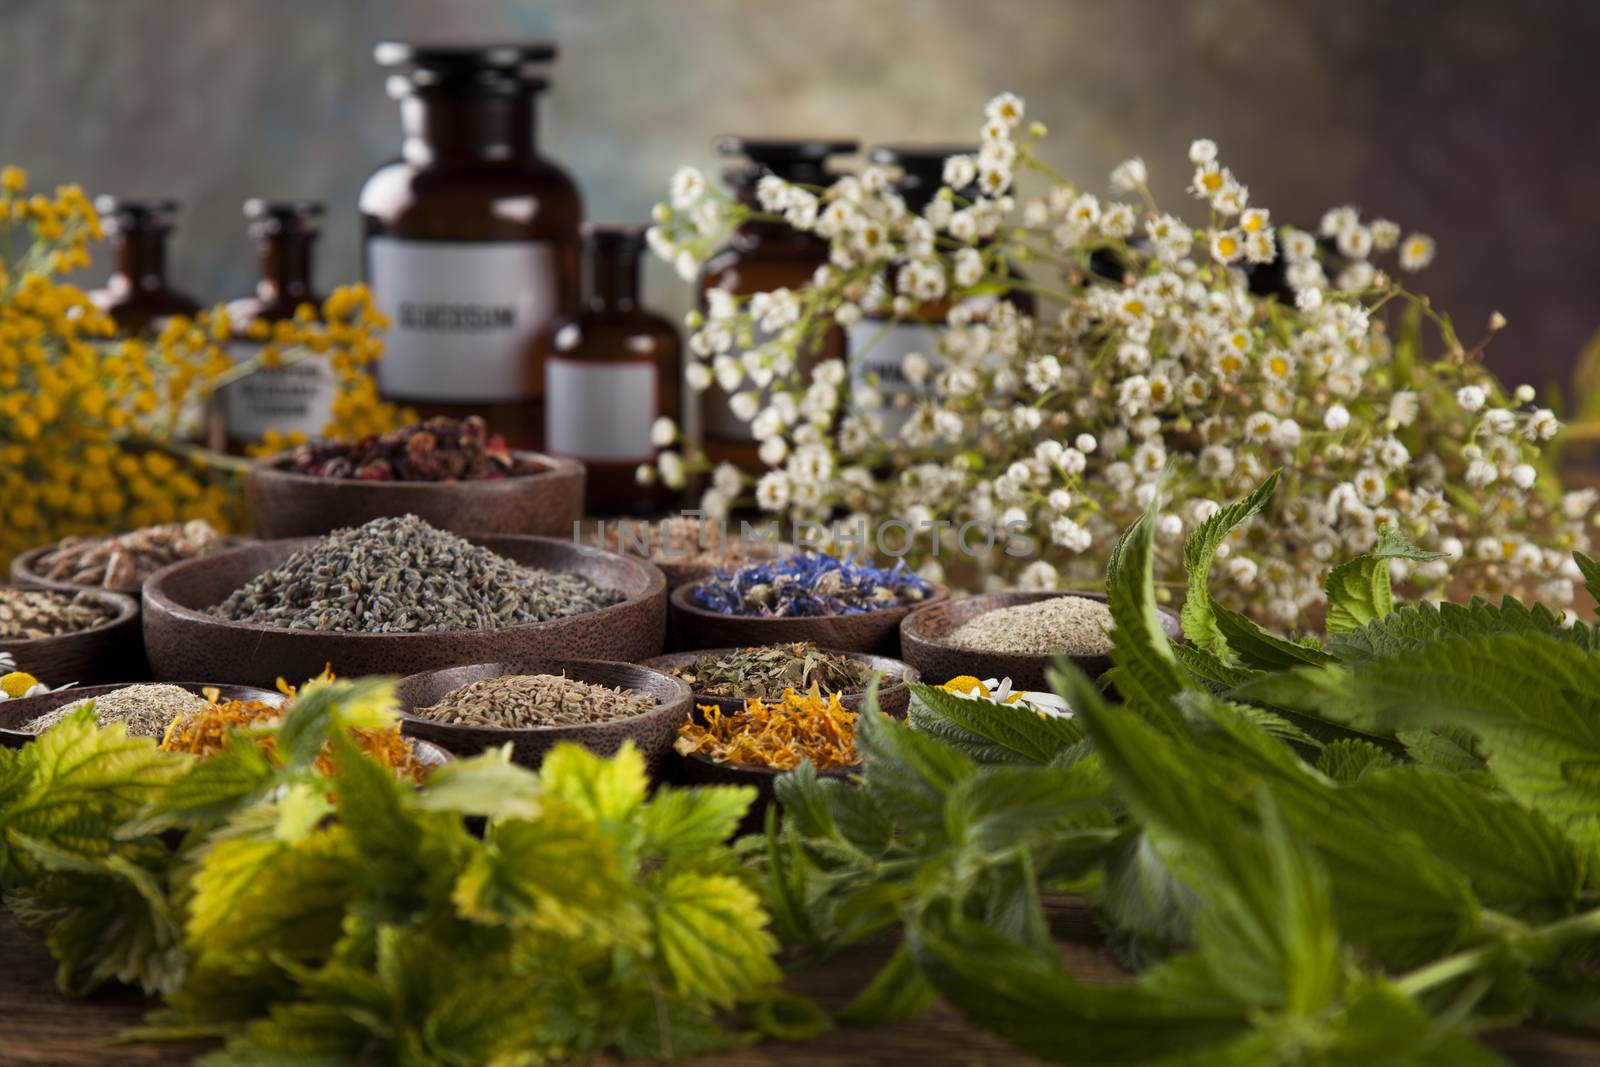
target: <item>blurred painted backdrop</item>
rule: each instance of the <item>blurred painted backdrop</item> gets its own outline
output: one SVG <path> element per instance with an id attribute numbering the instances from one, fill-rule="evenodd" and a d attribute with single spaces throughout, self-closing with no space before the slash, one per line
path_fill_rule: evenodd
<path id="1" fill-rule="evenodd" d="M 1314 226 L 1323 207 L 1347 201 L 1437 236 L 1441 254 L 1425 286 L 1472 337 L 1495 308 L 1512 324 L 1493 350 L 1496 368 L 1516 381 L 1561 379 L 1600 320 L 1600 86 L 1591 49 L 1600 36 L 1600 3 L 1580 1 L 1200 0 L 550 0 L 0 0 L 0 160 L 28 166 L 40 182 L 79 181 L 92 192 L 177 195 L 186 205 L 173 256 L 176 280 L 203 299 L 232 299 L 253 285 L 253 259 L 238 207 L 250 195 L 324 198 L 331 206 L 319 269 L 324 282 L 353 279 L 358 269 L 355 196 L 369 169 L 398 149 L 398 116 L 370 55 L 377 40 L 553 37 L 564 49 L 541 118 L 543 147 L 580 179 L 592 218 L 643 217 L 679 161 L 714 166 L 706 143 L 717 132 L 850 135 L 867 141 L 971 139 L 986 98 L 1005 87 L 1026 95 L 1031 116 L 1047 121 L 1060 169 L 1095 191 L 1120 158 L 1143 155 L 1164 203 L 1181 203 L 1189 139 L 1209 135 L 1274 219 Z M 685 290 L 663 269 L 653 268 L 649 293 L 667 311 L 686 306 Z"/>

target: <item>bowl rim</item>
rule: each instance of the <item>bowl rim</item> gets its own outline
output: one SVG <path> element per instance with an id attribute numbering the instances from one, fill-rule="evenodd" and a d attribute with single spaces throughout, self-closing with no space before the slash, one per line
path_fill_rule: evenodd
<path id="1" fill-rule="evenodd" d="M 261 479 L 306 487 L 343 488 L 358 492 L 394 491 L 411 492 L 442 489 L 448 492 L 511 492 L 510 486 L 520 486 L 531 482 L 584 473 L 583 464 L 576 459 L 529 450 L 513 449 L 510 453 L 515 457 L 540 463 L 541 469 L 499 478 L 439 481 L 387 480 L 381 481 L 306 474 L 284 469 L 282 465 L 292 459 L 293 451 L 285 451 L 259 457 L 251 461 L 245 471 L 246 479 Z"/>
<path id="2" fill-rule="evenodd" d="M 51 697 L 62 697 L 61 701 L 39 713 L 46 714 L 81 699 L 90 699 L 136 685 L 173 685 L 199 695 L 202 689 L 213 686 L 223 690 L 241 690 L 264 695 L 277 707 L 283 708 L 289 699 L 280 692 L 261 687 L 231 683 L 176 681 L 171 682 L 133 681 L 132 682 L 98 683 L 86 686 L 70 685 L 31 697 L 18 698 L 0 703 L 0 711 L 20 700 L 41 701 Z M 40 735 L 12 727 L 0 727 L 0 739 L 34 739 Z M 261 696 L 249 697 L 234 697 L 229 699 L 265 699 Z"/>
<path id="3" fill-rule="evenodd" d="M 429 727 L 461 732 L 465 736 L 494 736 L 509 740 L 521 737 L 540 737 L 559 731 L 565 734 L 592 729 L 610 728 L 625 724 L 635 723 L 660 715 L 686 701 L 690 701 L 692 711 L 693 691 L 681 680 L 654 668 L 624 661 L 564 658 L 553 658 L 543 662 L 532 659 L 521 661 L 500 660 L 444 667 L 403 677 L 397 685 L 446 672 L 477 667 L 503 667 L 517 673 L 533 673 L 527 668 L 572 665 L 585 667 L 596 665 L 623 667 L 647 672 L 667 680 L 680 690 L 680 694 L 672 700 L 658 700 L 654 707 L 627 717 L 596 722 L 525 727 L 507 727 L 472 724 L 442 723 L 414 714 L 403 706 L 397 708 L 403 724 L 416 723 Z M 490 677 L 504 677 L 504 672 Z M 640 692 L 637 688 L 629 687 L 631 691 Z"/>
<path id="4" fill-rule="evenodd" d="M 731 770 L 763 777 L 775 778 L 794 769 L 780 769 L 769 767 L 760 767 L 715 760 L 695 750 L 687 753 L 678 752 L 674 746 L 673 751 L 680 759 L 697 761 L 720 770 Z M 817 777 L 831 777 L 844 778 L 864 772 L 865 766 L 864 761 L 849 766 L 825 770 L 815 769 Z"/>
<path id="5" fill-rule="evenodd" d="M 919 629 L 918 612 L 914 611 L 902 620 L 900 630 L 902 642 L 911 640 L 968 656 L 985 657 L 999 657 L 1019 661 L 1036 660 L 1049 663 L 1059 656 L 1079 662 L 1107 659 L 1111 651 L 1084 654 L 1013 652 L 995 649 L 972 648 L 953 644 L 944 638 L 933 636 Z M 952 598 L 944 603 L 952 605 L 984 600 L 995 600 L 1020 596 L 1025 598 L 1009 604 L 1003 603 L 976 613 L 973 618 L 991 611 L 1068 596 L 1074 596 L 1107 604 L 1109 599 L 1105 593 L 1091 590 L 1002 590 Z M 1181 619 L 1178 613 L 1162 605 L 1157 605 L 1158 612 L 1163 618 L 1167 631 L 1177 627 L 1177 637 L 1181 639 Z"/>
<path id="6" fill-rule="evenodd" d="M 24 647 L 38 647 L 47 642 L 57 642 L 72 638 L 104 635 L 116 627 L 137 619 L 141 612 L 141 601 L 131 594 L 97 587 L 72 587 L 72 591 L 65 590 L 22 586 L 9 582 L 0 582 L 0 589 L 13 589 L 25 592 L 41 592 L 67 596 L 82 593 L 107 601 L 117 608 L 117 613 L 111 618 L 88 628 L 52 635 L 30 638 L 0 638 L 0 650 L 14 653 Z"/>
<path id="7" fill-rule="evenodd" d="M 178 561 L 150 575 L 143 589 L 143 602 L 147 616 L 152 605 L 162 614 L 188 623 L 215 626 L 243 633 L 267 634 L 327 641 L 359 641 L 372 638 L 421 640 L 478 635 L 532 632 L 537 628 L 568 624 L 580 619 L 593 620 L 651 600 L 666 593 L 666 578 L 660 569 L 644 561 L 581 545 L 576 545 L 566 539 L 524 534 L 459 534 L 483 548 L 481 541 L 524 541 L 559 546 L 579 554 L 619 559 L 646 579 L 646 590 L 616 603 L 571 616 L 502 627 L 464 630 L 371 633 L 301 629 L 224 619 L 178 603 L 162 587 L 182 568 L 272 546 L 291 546 L 284 556 L 323 539 L 316 537 L 260 540 L 188 560 Z"/>
<path id="8" fill-rule="evenodd" d="M 888 688 L 902 687 L 909 681 L 920 681 L 920 670 L 902 659 L 867 651 L 853 651 L 819 648 L 819 651 L 852 659 L 895 664 L 896 673 L 880 670 L 887 684 L 879 685 L 879 693 Z M 758 645 L 737 645 L 733 646 L 667 652 L 643 661 L 639 664 L 670 674 L 670 668 L 662 661 L 677 660 L 688 661 L 690 657 L 700 658 L 762 646 Z M 702 693 L 691 688 L 694 699 L 744 700 L 738 696 Z M 850 690 L 835 690 L 842 698 L 865 695 L 869 687 Z"/>
<path id="9" fill-rule="evenodd" d="M 74 583 L 41 575 L 33 567 L 34 562 L 48 552 L 58 547 L 64 538 L 35 546 L 14 557 L 5 578 L 0 584 L 29 589 L 27 584 L 19 584 L 19 578 L 34 584 L 30 588 L 55 590 L 60 592 L 91 591 L 102 591 L 122 594 L 139 600 L 144 582 L 131 587 L 112 587 Z M 189 559 L 203 558 L 230 549 L 256 543 L 256 539 L 236 534 L 223 534 L 221 547 L 214 552 Z M 99 539 L 108 539 L 119 535 L 109 534 Z"/>
<path id="10" fill-rule="evenodd" d="M 855 613 L 811 616 L 768 616 L 732 614 L 713 611 L 690 602 L 689 598 L 693 591 L 705 583 L 706 578 L 681 584 L 671 591 L 669 598 L 672 607 L 694 617 L 752 623 L 812 624 L 831 621 L 895 617 L 895 613 L 908 613 L 899 617 L 903 620 L 911 612 L 950 600 L 949 589 L 940 583 L 930 583 L 933 592 L 919 601 Z"/>

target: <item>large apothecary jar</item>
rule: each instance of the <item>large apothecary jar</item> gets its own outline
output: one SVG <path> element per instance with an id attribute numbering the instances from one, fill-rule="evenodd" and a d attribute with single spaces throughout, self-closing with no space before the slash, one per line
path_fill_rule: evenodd
<path id="1" fill-rule="evenodd" d="M 375 50 L 378 64 L 391 71 L 388 90 L 400 103 L 404 135 L 401 156 L 376 170 L 361 191 L 365 272 L 375 303 L 391 322 L 377 371 L 381 395 L 430 415 L 484 414 L 491 428 L 519 447 L 542 444 L 543 372 L 536 340 L 553 320 L 578 308 L 582 210 L 579 190 L 564 170 L 538 153 L 535 100 L 549 85 L 541 70 L 557 53 L 550 43 L 463 47 L 384 43 Z"/>

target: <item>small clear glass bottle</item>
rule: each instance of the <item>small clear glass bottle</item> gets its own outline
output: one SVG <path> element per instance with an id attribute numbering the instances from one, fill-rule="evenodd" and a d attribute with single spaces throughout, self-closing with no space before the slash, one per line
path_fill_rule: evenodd
<path id="1" fill-rule="evenodd" d="M 168 238 L 174 228 L 179 205 L 174 198 L 149 199 L 101 196 L 94 203 L 112 243 L 115 260 L 114 272 L 102 288 L 89 293 L 92 302 L 115 321 L 119 337 L 151 337 L 158 333 L 166 320 L 175 315 L 192 316 L 201 309 L 197 300 L 170 285 L 166 271 Z"/>
<path id="2" fill-rule="evenodd" d="M 915 305 L 909 315 L 895 317 L 888 308 L 867 313 L 847 331 L 848 375 L 852 397 L 874 388 L 884 403 L 875 413 L 882 421 L 886 437 L 896 437 L 919 401 L 929 395 L 934 375 L 945 365 L 939 349 L 952 304 L 948 297 Z M 945 161 L 955 155 L 976 155 L 976 147 L 944 145 L 875 146 L 867 156 L 872 163 L 900 170 L 892 188 L 904 199 L 909 214 L 921 215 L 942 187 Z M 914 353 L 924 356 L 928 367 L 927 376 L 915 382 L 903 372 L 906 358 Z M 1031 314 L 1034 304 L 1031 294 L 1014 290 L 1000 298 Z M 994 296 L 967 297 L 963 302 L 979 318 L 996 303 Z M 895 276 L 902 263 L 896 260 L 888 269 L 883 279 L 893 293 Z M 976 190 L 956 191 L 963 197 L 976 196 Z M 1021 275 L 1009 264 L 1007 270 L 1013 278 Z"/>
<path id="3" fill-rule="evenodd" d="M 668 509 L 675 495 L 663 486 L 642 487 L 636 480 L 636 468 L 655 459 L 650 430 L 657 417 L 681 418 L 681 345 L 673 322 L 644 308 L 640 299 L 640 272 L 645 226 L 588 224 L 584 228 L 588 280 L 587 303 L 580 311 L 555 323 L 545 340 L 545 451 L 582 460 L 586 468 L 585 512 L 598 515 L 649 514 Z"/>
<path id="4" fill-rule="evenodd" d="M 242 207 L 259 252 L 260 278 L 253 294 L 226 304 L 232 332 L 229 353 L 236 365 L 258 355 L 273 323 L 293 319 L 298 308 L 307 304 L 320 307 L 323 298 L 314 290 L 312 280 L 313 246 L 317 238 L 324 209 L 317 202 L 250 199 Z M 224 388 L 222 397 L 228 443 L 235 447 L 259 442 L 268 430 L 302 434 L 308 439 L 318 439 L 331 419 L 339 379 L 325 359 L 302 352 L 285 351 L 282 366 L 260 370 Z"/>
<path id="5" fill-rule="evenodd" d="M 548 86 L 539 69 L 557 53 L 550 43 L 460 47 L 384 43 L 374 53 L 379 64 L 392 71 L 388 89 L 400 102 L 404 139 L 400 157 L 375 171 L 360 192 L 366 274 L 376 305 L 391 321 L 377 375 L 382 395 L 417 408 L 424 416 L 483 414 L 490 428 L 518 447 L 538 447 L 544 406 L 537 340 L 554 319 L 578 308 L 581 202 L 576 184 L 559 166 L 539 155 L 535 135 L 535 99 Z"/>
<path id="6" fill-rule="evenodd" d="M 813 234 L 797 231 L 783 222 L 753 220 L 743 223 L 726 247 L 709 259 L 698 280 L 701 311 L 708 310 L 705 291 L 718 287 L 739 296 L 785 287 L 795 289 L 809 286 L 817 268 L 829 260 L 829 242 Z M 756 207 L 756 183 L 769 172 L 795 184 L 828 187 L 837 177 L 826 167 L 830 158 L 858 151 L 859 143 L 851 140 L 810 139 L 806 140 L 764 139 L 723 136 L 712 145 L 722 155 L 746 158 L 747 162 L 725 169 L 724 181 L 743 204 Z M 753 474 L 764 470 L 750 425 L 736 417 L 729 407 L 730 396 L 714 383 L 699 395 L 699 419 L 704 449 L 711 462 L 730 462 Z M 802 375 L 817 363 L 844 355 L 844 332 L 834 328 L 816 347 L 798 354 L 797 365 Z"/>

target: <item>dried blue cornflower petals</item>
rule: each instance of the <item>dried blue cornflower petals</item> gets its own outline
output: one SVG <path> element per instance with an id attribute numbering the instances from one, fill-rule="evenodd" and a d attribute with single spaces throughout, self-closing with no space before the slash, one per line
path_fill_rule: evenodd
<path id="1" fill-rule="evenodd" d="M 750 563 L 731 571 L 721 570 L 694 588 L 689 599 L 698 607 L 724 614 L 759 617 L 813 617 L 856 614 L 916 603 L 931 595 L 933 587 L 898 560 L 891 568 L 880 568 L 851 558 L 843 561 L 822 553 L 806 552 L 771 561 Z"/>

